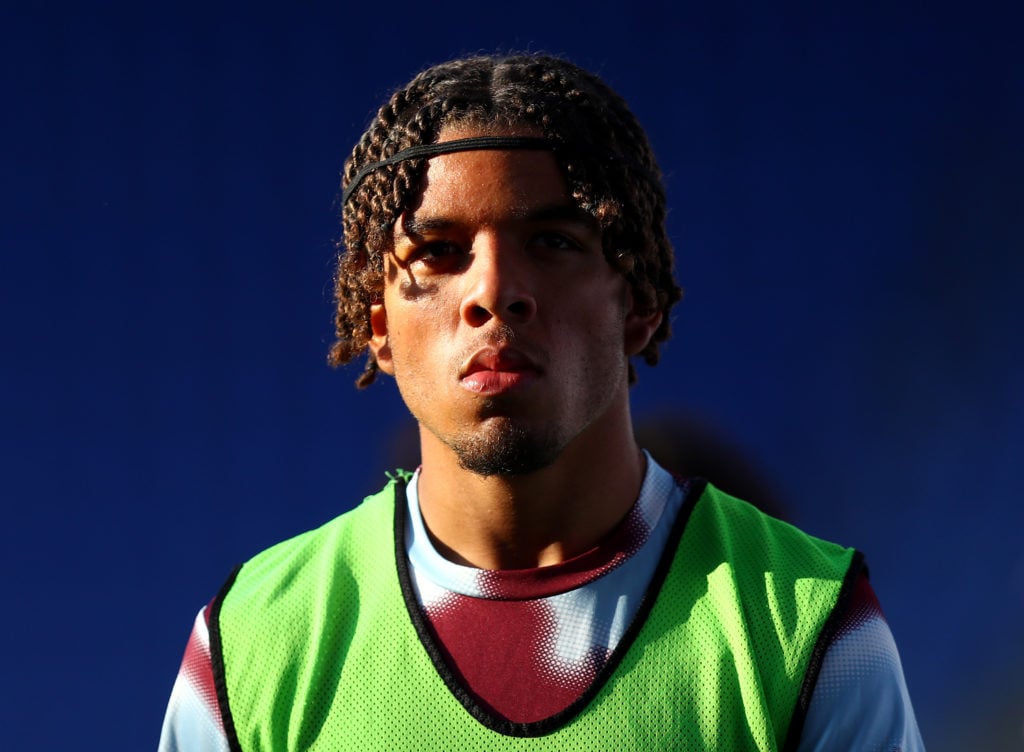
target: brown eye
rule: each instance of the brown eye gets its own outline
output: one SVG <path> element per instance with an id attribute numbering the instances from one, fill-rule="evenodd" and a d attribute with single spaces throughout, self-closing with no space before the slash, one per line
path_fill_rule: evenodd
<path id="1" fill-rule="evenodd" d="M 427 243 L 417 248 L 414 254 L 414 258 L 428 260 L 426 261 L 442 259 L 453 256 L 461 253 L 461 249 L 454 243 L 440 241 Z"/>
<path id="2" fill-rule="evenodd" d="M 448 241 L 429 241 L 417 245 L 409 250 L 401 260 L 402 265 L 419 268 L 429 273 L 454 271 L 464 263 L 468 257 L 463 247 L 456 243 Z"/>
<path id="3" fill-rule="evenodd" d="M 561 232 L 555 231 L 549 231 L 536 234 L 531 241 L 532 244 L 539 247 L 560 250 L 581 250 L 580 244 L 569 236 Z"/>

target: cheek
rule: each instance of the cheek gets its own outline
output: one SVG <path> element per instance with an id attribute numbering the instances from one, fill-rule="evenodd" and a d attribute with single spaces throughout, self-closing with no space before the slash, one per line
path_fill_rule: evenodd
<path id="1" fill-rule="evenodd" d="M 444 302 L 441 295 L 436 294 L 411 300 L 397 300 L 392 302 L 389 315 L 390 344 L 398 367 L 402 364 L 426 363 L 442 359 L 446 350 L 446 343 L 449 338 L 451 315 L 449 311 L 450 304 Z"/>

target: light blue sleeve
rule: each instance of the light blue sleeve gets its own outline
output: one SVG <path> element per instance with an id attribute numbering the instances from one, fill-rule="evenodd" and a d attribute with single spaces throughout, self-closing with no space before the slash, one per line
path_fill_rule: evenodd
<path id="1" fill-rule="evenodd" d="M 229 752 L 229 747 L 210 687 L 204 685 L 196 676 L 207 673 L 212 676 L 212 669 L 209 665 L 209 637 L 204 615 L 201 610 L 195 621 L 186 652 L 186 657 L 175 681 L 167 707 L 159 741 L 158 752 Z M 203 662 L 202 671 L 197 670 L 198 664 Z"/>
<path id="2" fill-rule="evenodd" d="M 840 750 L 856 750 L 864 752 L 923 752 L 924 748 L 907 688 L 897 648 L 889 627 L 881 615 L 865 621 L 833 642 L 826 653 L 808 711 L 798 752 L 834 752 Z"/>

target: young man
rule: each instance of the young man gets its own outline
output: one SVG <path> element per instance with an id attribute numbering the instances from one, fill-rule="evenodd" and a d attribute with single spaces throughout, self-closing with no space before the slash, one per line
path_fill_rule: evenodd
<path id="1" fill-rule="evenodd" d="M 669 310 L 680 298 L 664 224 L 665 204 L 659 171 L 643 131 L 622 100 L 595 77 L 555 57 L 527 55 L 456 60 L 424 71 L 385 104 L 347 162 L 343 184 L 344 245 L 336 280 L 338 338 L 330 357 L 338 365 L 369 352 L 360 387 L 382 371 L 394 378 L 419 426 L 422 462 L 415 473 L 398 473 L 380 493 L 318 530 L 275 546 L 241 566 L 196 621 L 163 727 L 162 750 L 446 749 L 725 750 L 921 749 L 895 646 L 856 552 L 808 537 L 697 480 L 672 478 L 635 444 L 628 401 L 634 355 L 653 365 L 669 332 Z"/>

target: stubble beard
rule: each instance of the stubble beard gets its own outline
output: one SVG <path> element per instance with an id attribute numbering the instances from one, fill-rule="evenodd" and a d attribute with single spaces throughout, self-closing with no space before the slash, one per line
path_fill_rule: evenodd
<path id="1" fill-rule="evenodd" d="M 528 426 L 513 416 L 520 408 L 517 397 L 495 396 L 480 402 L 478 418 L 484 422 L 474 430 L 447 438 L 434 433 L 453 451 L 461 468 L 484 477 L 514 477 L 530 475 L 553 464 L 566 444 L 558 441 L 556 432 Z M 501 324 L 490 336 L 489 341 L 514 344 L 519 340 L 516 331 L 508 324 Z M 452 365 L 456 368 L 466 359 L 463 353 Z"/>
<path id="2" fill-rule="evenodd" d="M 475 474 L 486 477 L 496 476 L 513 477 L 529 475 L 550 466 L 558 457 L 562 448 L 553 436 L 541 434 L 509 418 L 491 418 L 492 425 L 486 431 L 452 438 L 446 442 L 455 454 L 461 467 Z"/>

